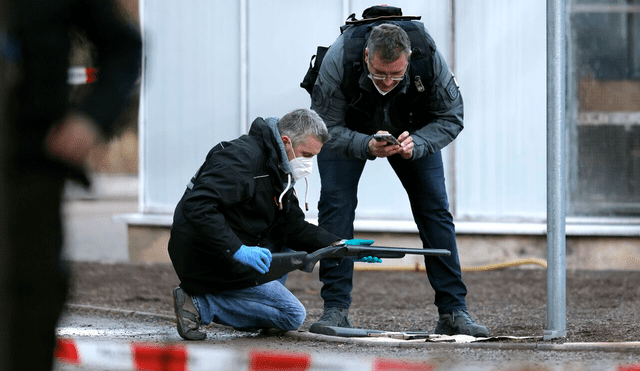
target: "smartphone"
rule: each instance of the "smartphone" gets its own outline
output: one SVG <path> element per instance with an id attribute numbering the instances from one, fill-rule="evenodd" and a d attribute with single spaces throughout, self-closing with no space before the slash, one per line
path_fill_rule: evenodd
<path id="1" fill-rule="evenodd" d="M 381 142 L 381 141 L 385 141 L 392 144 L 401 145 L 398 141 L 392 134 L 388 133 L 385 133 L 381 134 L 374 134 L 373 137 L 375 140 Z"/>

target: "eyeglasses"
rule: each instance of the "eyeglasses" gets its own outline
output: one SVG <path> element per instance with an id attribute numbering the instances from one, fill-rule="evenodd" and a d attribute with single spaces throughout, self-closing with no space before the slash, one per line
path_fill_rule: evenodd
<path id="1" fill-rule="evenodd" d="M 393 81 L 402 81 L 404 78 L 404 74 L 402 75 L 385 75 L 369 74 L 369 77 L 375 80 L 379 80 L 381 81 L 387 79 L 385 78 L 389 78 Z"/>

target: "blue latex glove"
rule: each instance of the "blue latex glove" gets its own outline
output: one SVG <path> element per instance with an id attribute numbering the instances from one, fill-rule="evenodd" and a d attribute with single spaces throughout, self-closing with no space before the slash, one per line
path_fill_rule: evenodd
<path id="1" fill-rule="evenodd" d="M 364 257 L 358 260 L 354 260 L 357 262 L 374 263 L 382 263 L 382 259 L 379 258 L 374 256 L 366 256 L 368 257 Z"/>
<path id="2" fill-rule="evenodd" d="M 267 249 L 256 246 L 248 246 L 242 245 L 236 252 L 233 256 L 235 260 L 245 265 L 253 268 L 262 274 L 268 272 L 272 258 L 271 252 Z"/>
<path id="3" fill-rule="evenodd" d="M 354 239 L 349 239 L 349 240 L 344 241 L 345 245 L 359 246 L 365 246 L 372 245 L 374 242 L 374 240 Z"/>
<path id="4" fill-rule="evenodd" d="M 368 246 L 373 244 L 375 240 L 355 239 L 345 240 L 345 245 L 358 246 Z M 352 260 L 356 262 L 377 263 L 381 263 L 382 261 L 381 259 L 373 256 L 368 256 L 359 259 L 353 258 Z"/>

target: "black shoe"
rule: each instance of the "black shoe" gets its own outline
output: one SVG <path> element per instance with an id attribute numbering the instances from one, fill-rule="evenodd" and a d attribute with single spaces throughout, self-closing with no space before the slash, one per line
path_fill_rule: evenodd
<path id="1" fill-rule="evenodd" d="M 344 309 L 333 307 L 325 308 L 323 314 L 318 321 L 314 323 L 310 326 L 309 331 L 315 333 L 324 334 L 326 331 L 326 327 L 330 326 L 333 327 L 338 327 L 351 328 L 353 327 L 351 323 L 349 318 L 348 309 Z"/>
<path id="2" fill-rule="evenodd" d="M 186 340 L 204 340 L 206 337 L 206 333 L 197 330 L 201 324 L 201 318 L 192 301 L 190 296 L 180 287 L 175 287 L 173 291 L 174 309 L 176 315 L 178 332 L 181 337 Z"/>
<path id="3" fill-rule="evenodd" d="M 454 335 L 468 335 L 476 337 L 489 337 L 489 332 L 487 328 L 475 322 L 465 310 L 460 310 L 455 312 L 446 314 L 441 314 L 439 321 L 434 332 L 435 334 Z"/>

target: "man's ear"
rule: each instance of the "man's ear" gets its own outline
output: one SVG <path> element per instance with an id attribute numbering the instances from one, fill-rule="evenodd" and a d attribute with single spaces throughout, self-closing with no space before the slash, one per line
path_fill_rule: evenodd
<path id="1" fill-rule="evenodd" d="M 368 48 L 365 48 L 364 54 L 365 62 L 366 63 L 368 63 L 368 58 L 369 60 L 368 53 Z"/>
<path id="2" fill-rule="evenodd" d="M 287 154 L 288 159 L 291 161 L 291 160 L 294 156 L 295 155 L 291 139 L 287 136 L 286 135 L 281 137 L 281 139 L 285 146 L 285 150 Z M 289 144 L 290 148 L 290 149 L 286 147 L 286 144 Z"/>

